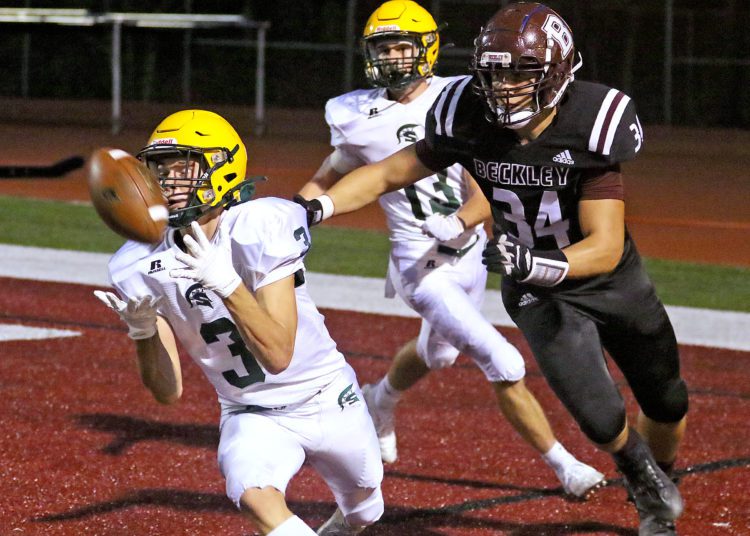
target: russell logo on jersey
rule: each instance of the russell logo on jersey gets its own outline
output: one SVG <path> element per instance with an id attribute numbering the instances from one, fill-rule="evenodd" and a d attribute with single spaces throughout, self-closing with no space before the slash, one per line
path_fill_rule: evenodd
<path id="1" fill-rule="evenodd" d="M 148 275 L 150 275 L 165 270 L 165 267 L 162 266 L 162 261 L 158 259 L 156 260 L 151 261 L 150 266 L 148 273 Z"/>

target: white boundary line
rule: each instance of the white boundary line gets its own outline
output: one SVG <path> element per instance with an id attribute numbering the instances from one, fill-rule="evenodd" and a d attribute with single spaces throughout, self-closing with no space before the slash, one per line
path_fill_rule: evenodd
<path id="1" fill-rule="evenodd" d="M 96 286 L 109 286 L 106 266 L 110 255 L 106 254 L 20 246 L 0 245 L 0 276 L 45 281 L 82 284 Z M 307 276 L 309 293 L 319 308 L 323 308 L 408 317 L 419 316 L 400 300 L 384 298 L 384 284 L 383 279 L 334 275 L 308 272 Z M 746 313 L 668 306 L 667 310 L 674 326 L 679 343 L 744 351 L 750 351 L 750 314 Z M 502 305 L 499 291 L 488 289 L 482 311 L 495 326 L 515 327 Z"/>

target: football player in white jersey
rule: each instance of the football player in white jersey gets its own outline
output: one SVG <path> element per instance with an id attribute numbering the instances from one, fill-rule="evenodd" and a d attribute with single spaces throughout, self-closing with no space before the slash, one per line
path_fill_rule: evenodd
<path id="1" fill-rule="evenodd" d="M 515 429 L 552 467 L 566 492 L 582 499 L 604 482 L 604 474 L 577 460 L 557 441 L 537 400 L 524 385 L 525 366 L 521 354 L 479 313 L 487 278 L 480 256 L 487 238 L 481 225 L 467 229 L 455 213 L 464 204 L 464 211 L 487 212 L 487 202 L 472 178 L 457 164 L 402 189 L 386 193 L 379 198 L 390 231 L 391 251 L 385 295 L 393 297 L 396 293 L 423 318 L 419 336 L 398 351 L 386 376 L 377 384 L 364 386 L 365 398 L 377 429 L 383 461 L 394 462 L 397 458 L 394 411 L 401 394 L 430 371 L 452 365 L 461 351 L 471 357 L 493 385 L 501 411 Z M 327 101 L 326 112 L 333 150 L 310 181 L 299 191 L 298 203 L 318 197 L 351 170 L 382 159 L 424 137 L 425 116 L 444 87 L 455 79 L 432 75 L 440 44 L 437 25 L 428 11 L 410 0 L 397 0 L 384 2 L 367 20 L 362 41 L 367 77 L 374 89 L 353 91 Z"/>
<path id="2" fill-rule="evenodd" d="M 317 534 L 356 534 L 382 517 L 384 507 L 380 486 L 383 474 L 376 433 L 353 371 L 336 347 L 307 291 L 303 260 L 310 245 L 305 211 L 297 204 L 277 198 L 251 199 L 254 189 L 253 179 L 245 179 L 247 152 L 235 129 L 220 116 L 204 110 L 186 110 L 170 115 L 159 124 L 139 156 L 157 175 L 168 202 L 170 227 L 161 244 L 151 245 L 129 241 L 110 259 L 110 280 L 118 293 L 96 291 L 97 296 L 126 322 L 135 344 L 142 381 L 160 403 L 174 403 L 182 394 L 181 371 L 176 339 L 203 371 L 216 390 L 221 411 L 218 463 L 226 482 L 226 495 L 266 534 L 275 536 L 315 534 L 312 529 L 288 509 L 284 495 L 288 483 L 306 461 L 317 470 L 333 492 L 338 508 Z"/>

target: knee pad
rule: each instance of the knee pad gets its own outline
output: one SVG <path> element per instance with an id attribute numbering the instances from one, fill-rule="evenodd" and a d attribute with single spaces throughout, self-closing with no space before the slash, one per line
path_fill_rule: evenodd
<path id="1" fill-rule="evenodd" d="M 525 362 L 519 351 L 498 333 L 496 337 L 485 338 L 480 345 L 472 345 L 462 350 L 469 355 L 482 371 L 489 382 L 517 382 L 525 377 Z"/>
<path id="2" fill-rule="evenodd" d="M 373 524 L 378 521 L 384 512 L 384 504 L 381 487 L 376 487 L 366 498 L 350 508 L 346 508 L 346 505 L 339 505 L 349 526 L 368 526 Z"/>
<path id="3" fill-rule="evenodd" d="M 604 445 L 610 443 L 615 440 L 625 427 L 627 419 L 624 403 L 620 400 L 621 404 L 609 408 L 598 405 L 589 409 L 588 415 L 582 416 L 573 412 L 573 416 L 577 421 L 582 432 L 593 442 L 600 445 Z"/>
<path id="4" fill-rule="evenodd" d="M 664 423 L 674 423 L 680 421 L 686 414 L 688 410 L 688 394 L 685 382 L 680 378 L 676 378 L 667 382 L 663 389 L 658 392 L 649 392 L 644 394 L 638 401 L 644 414 L 655 422 Z"/>

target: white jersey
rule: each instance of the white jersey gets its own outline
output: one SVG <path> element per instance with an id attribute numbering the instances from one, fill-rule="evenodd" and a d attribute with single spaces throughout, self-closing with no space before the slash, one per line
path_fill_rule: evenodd
<path id="1" fill-rule="evenodd" d="M 327 386 L 346 364 L 325 326 L 323 318 L 310 298 L 305 285 L 303 260 L 310 244 L 305 210 L 298 204 L 275 198 L 262 198 L 235 206 L 221 215 L 220 225 L 225 235 L 230 237 L 233 266 L 250 292 L 294 274 L 297 284 L 295 289 L 298 319 L 294 353 L 289 368 L 278 374 L 271 374 L 258 363 L 246 346 L 228 311 L 219 296 L 190 279 L 169 277 L 170 270 L 185 267 L 174 258 L 179 248 L 175 241 L 176 232 L 169 232 L 163 242 L 155 246 L 129 241 L 115 254 L 109 264 L 111 282 L 123 298 L 146 295 L 163 296 L 158 311 L 170 324 L 182 346 L 201 368 L 216 390 L 222 406 L 250 405 L 266 407 L 279 407 L 303 402 Z"/>
<path id="2" fill-rule="evenodd" d="M 326 120 L 331 130 L 331 144 L 336 150 L 336 157 L 332 163 L 338 173 L 346 173 L 361 166 L 379 161 L 423 138 L 425 134 L 425 118 L 432 105 L 445 86 L 460 77 L 443 78 L 434 76 L 430 79 L 428 88 L 412 102 L 402 104 L 388 99 L 384 88 L 353 91 L 329 100 L 326 105 Z M 425 219 L 436 212 L 446 214 L 455 212 L 465 200 L 468 186 L 462 175 L 462 167 L 456 164 L 443 171 L 425 178 L 406 188 L 382 195 L 379 201 L 385 213 L 392 242 L 435 241 L 422 233 L 421 226 Z"/>

